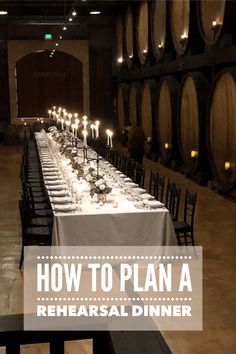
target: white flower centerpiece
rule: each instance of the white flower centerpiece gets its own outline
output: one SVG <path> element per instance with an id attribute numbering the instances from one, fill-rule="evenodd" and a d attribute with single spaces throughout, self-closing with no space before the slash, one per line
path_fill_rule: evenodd
<path id="1" fill-rule="evenodd" d="M 106 202 L 106 198 L 107 194 L 111 193 L 112 189 L 112 188 L 107 182 L 104 178 L 104 176 L 99 175 L 98 177 L 96 171 L 93 167 L 90 167 L 89 170 L 88 174 L 85 175 L 85 179 L 90 183 L 90 194 L 92 198 L 96 193 L 98 202 L 100 203 L 100 202 L 104 204 Z"/>

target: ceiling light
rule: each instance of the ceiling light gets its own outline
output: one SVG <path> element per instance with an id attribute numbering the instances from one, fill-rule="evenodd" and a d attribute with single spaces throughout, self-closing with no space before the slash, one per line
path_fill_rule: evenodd
<path id="1" fill-rule="evenodd" d="M 77 16 L 77 12 L 74 10 L 73 9 L 72 16 Z"/>
<path id="2" fill-rule="evenodd" d="M 71 16 L 69 19 L 69 22 L 72 22 L 73 20 L 73 18 Z"/>
<path id="3" fill-rule="evenodd" d="M 102 13 L 99 11 L 90 11 L 90 14 L 93 15 L 98 15 Z"/>
<path id="4" fill-rule="evenodd" d="M 65 27 L 64 25 L 63 30 L 66 31 L 67 29 L 66 25 Z"/>
<path id="5" fill-rule="evenodd" d="M 59 38 L 61 41 L 63 37 L 60 35 Z"/>
<path id="6" fill-rule="evenodd" d="M 57 43 L 55 43 L 55 46 L 59 46 L 59 44 Z"/>
<path id="7" fill-rule="evenodd" d="M 8 12 L 4 10 L 0 10 L 0 15 L 7 15 L 8 13 Z"/>

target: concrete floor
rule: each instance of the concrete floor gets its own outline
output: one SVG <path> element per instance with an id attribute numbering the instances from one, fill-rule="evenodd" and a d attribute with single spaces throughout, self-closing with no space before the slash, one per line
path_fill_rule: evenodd
<path id="1" fill-rule="evenodd" d="M 221 197 L 206 187 L 202 187 L 188 180 L 182 175 L 174 172 L 156 163 L 146 160 L 145 163 L 149 172 L 151 168 L 172 179 L 185 190 L 187 188 L 193 192 L 198 192 L 198 200 L 196 212 L 195 233 L 197 244 L 203 246 L 204 254 L 204 279 L 203 332 L 165 332 L 163 335 L 174 354 L 223 354 L 236 354 L 236 348 L 236 250 L 236 204 Z M 20 181 L 19 177 L 21 146 L 0 146 L 0 250 L 1 254 L 0 271 L 0 315 L 18 313 L 22 313 L 22 275 L 18 268 L 20 253 L 20 224 L 18 208 L 18 201 L 20 194 Z M 91 352 L 91 343 L 87 341 L 79 344 L 71 344 L 67 350 L 68 354 L 76 353 L 86 354 Z M 44 354 L 48 353 L 48 345 L 41 345 L 37 347 L 27 346 L 22 349 L 22 354 L 29 354 L 33 353 Z M 4 349 L 0 349 L 0 354 L 5 353 Z"/>

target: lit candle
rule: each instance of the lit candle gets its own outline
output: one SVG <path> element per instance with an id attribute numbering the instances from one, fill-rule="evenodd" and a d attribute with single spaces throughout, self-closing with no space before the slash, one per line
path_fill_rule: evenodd
<path id="1" fill-rule="evenodd" d="M 92 134 L 92 138 L 94 138 L 94 128 L 95 128 L 94 124 L 91 124 L 90 126 Z"/>
<path id="2" fill-rule="evenodd" d="M 112 139 L 113 133 L 111 130 L 109 134 L 110 136 L 110 144 L 111 150 L 113 148 L 113 144 Z"/>
<path id="3" fill-rule="evenodd" d="M 69 113 L 68 116 L 68 117 L 71 124 L 72 115 L 73 114 Z"/>
<path id="4" fill-rule="evenodd" d="M 110 134 L 110 130 L 108 129 L 106 130 L 107 138 L 107 146 L 109 146 Z"/>
<path id="5" fill-rule="evenodd" d="M 181 38 L 182 40 L 186 40 L 188 37 L 186 33 L 185 33 L 181 35 Z"/>
<path id="6" fill-rule="evenodd" d="M 75 124 L 78 124 L 78 121 L 77 123 L 78 119 L 78 113 L 74 113 L 74 120 Z"/>
<path id="7" fill-rule="evenodd" d="M 49 120 L 51 117 L 52 111 L 50 110 L 48 110 Z"/>
<path id="8" fill-rule="evenodd" d="M 191 153 L 191 158 L 197 158 L 198 154 L 198 152 L 194 150 L 192 150 Z"/>
<path id="9" fill-rule="evenodd" d="M 83 133 L 83 146 L 86 147 L 87 145 L 87 137 L 88 133 L 87 130 L 83 130 L 82 135 Z"/>
<path id="10" fill-rule="evenodd" d="M 96 138 L 99 138 L 99 127 L 100 123 L 101 122 L 97 121 L 95 122 L 95 126 Z"/>
<path id="11" fill-rule="evenodd" d="M 60 118 L 60 115 L 58 114 L 56 114 L 56 115 L 57 124 Z"/>
<path id="12" fill-rule="evenodd" d="M 80 120 L 77 118 L 75 120 L 75 124 L 79 127 Z M 77 129 L 78 129 L 78 128 L 77 127 Z"/>
<path id="13" fill-rule="evenodd" d="M 64 128 L 64 119 L 62 117 L 61 121 L 61 125 L 63 125 L 61 127 L 63 131 Z"/>
<path id="14" fill-rule="evenodd" d="M 84 129 L 85 131 L 88 123 L 86 119 L 83 120 Z"/>
<path id="15" fill-rule="evenodd" d="M 75 134 L 76 138 L 78 134 L 78 126 L 79 128 L 78 124 L 74 124 L 75 128 Z"/>
<path id="16" fill-rule="evenodd" d="M 71 124 L 69 120 L 68 120 L 64 123 L 66 123 L 66 129 L 68 132 Z"/>
<path id="17" fill-rule="evenodd" d="M 224 166 L 226 171 L 228 171 L 231 167 L 231 163 L 228 161 L 225 162 L 225 166 Z"/>
<path id="18" fill-rule="evenodd" d="M 75 135 L 75 124 L 72 124 L 71 126 L 72 130 L 72 134 Z"/>
<path id="19" fill-rule="evenodd" d="M 170 144 L 166 143 L 165 142 L 164 147 L 167 151 L 169 149 L 169 145 Z"/>

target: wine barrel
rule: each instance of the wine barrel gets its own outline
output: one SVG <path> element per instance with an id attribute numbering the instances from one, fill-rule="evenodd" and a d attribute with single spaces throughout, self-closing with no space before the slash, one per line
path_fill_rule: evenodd
<path id="1" fill-rule="evenodd" d="M 155 106 L 156 90 L 157 86 L 155 81 L 153 80 L 148 80 L 143 83 L 142 95 L 141 100 L 141 120 L 140 122 L 146 136 L 146 138 L 151 138 L 153 141 L 154 137 L 154 132 L 153 125 L 155 114 Z"/>
<path id="2" fill-rule="evenodd" d="M 156 126 L 159 149 L 161 161 L 164 164 L 169 164 L 173 160 L 178 159 L 178 151 L 177 128 L 177 106 L 178 100 L 179 84 L 175 78 L 171 76 L 165 76 L 160 82 L 158 86 L 157 102 L 156 115 Z"/>
<path id="3" fill-rule="evenodd" d="M 135 126 L 140 123 L 140 118 L 141 100 L 141 93 L 142 87 L 141 89 L 141 84 L 137 82 L 133 82 L 131 85 L 129 95 L 129 122 L 134 126 Z"/>
<path id="4" fill-rule="evenodd" d="M 198 24 L 201 35 L 206 44 L 210 46 L 215 44 L 220 38 L 222 33 L 235 34 L 235 18 L 236 6 L 235 1 L 217 0 L 208 1 L 204 0 L 197 1 L 198 19 Z"/>
<path id="5" fill-rule="evenodd" d="M 133 35 L 134 37 L 133 28 L 133 17 L 132 8 L 130 7 L 129 6 L 126 13 L 125 22 L 125 38 L 124 42 L 125 48 L 125 58 L 128 68 L 131 68 L 133 63 L 134 49 L 134 40 Z"/>
<path id="6" fill-rule="evenodd" d="M 151 7 L 150 24 L 151 40 L 154 56 L 155 54 L 156 59 L 160 59 L 163 55 L 165 50 L 166 40 L 166 25 L 167 11 L 167 7 L 166 0 L 154 0 Z"/>
<path id="7" fill-rule="evenodd" d="M 137 50 L 139 59 L 141 64 L 145 64 L 148 54 L 148 49 L 149 31 L 149 27 L 148 18 L 149 20 L 148 11 L 148 2 L 146 1 L 142 1 L 139 6 L 137 20 Z"/>
<path id="8" fill-rule="evenodd" d="M 207 135 L 208 151 L 213 173 L 216 179 L 219 189 L 226 192 L 236 187 L 236 68 L 229 68 L 222 71 L 218 74 L 211 90 L 207 115 Z"/>
<path id="9" fill-rule="evenodd" d="M 117 62 L 122 64 L 124 56 L 123 51 L 123 22 L 121 17 L 120 16 L 117 18 L 116 27 L 116 40 Z"/>
<path id="10" fill-rule="evenodd" d="M 7 145 L 14 145 L 18 143 L 17 134 L 18 136 L 17 130 L 17 126 L 15 125 L 8 125 L 4 127 L 3 134 L 4 143 Z"/>
<path id="11" fill-rule="evenodd" d="M 128 96 L 129 88 L 127 84 L 122 84 L 118 87 L 117 98 L 117 110 L 118 120 L 119 130 L 120 132 L 123 130 L 124 126 L 126 126 L 128 122 Z"/>
<path id="12" fill-rule="evenodd" d="M 206 149 L 205 128 L 205 121 L 207 102 L 209 91 L 209 85 L 207 80 L 199 71 L 186 74 L 181 84 L 178 106 L 178 126 L 179 146 L 182 159 L 182 171 L 189 177 L 193 177 L 198 174 L 208 172 L 208 162 L 206 158 L 207 153 Z"/>
<path id="13" fill-rule="evenodd" d="M 189 32 L 190 22 L 189 24 L 190 16 L 190 0 L 172 0 L 171 4 L 170 13 L 170 23 L 172 39 L 176 52 L 181 55 L 185 52 L 188 44 Z"/>

